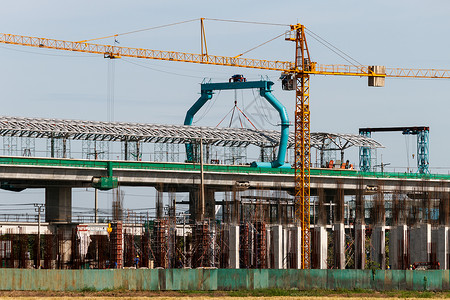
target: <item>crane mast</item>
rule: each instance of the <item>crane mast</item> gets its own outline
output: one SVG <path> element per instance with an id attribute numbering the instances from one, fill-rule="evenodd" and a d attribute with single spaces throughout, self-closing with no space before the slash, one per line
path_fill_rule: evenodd
<path id="1" fill-rule="evenodd" d="M 432 69 L 420 69 L 388 68 L 377 66 L 345 65 L 320 65 L 311 61 L 305 35 L 305 26 L 300 24 L 291 25 L 284 39 L 295 42 L 295 62 L 272 60 L 254 59 L 238 57 L 209 55 L 207 50 L 203 19 L 201 19 L 201 54 L 197 54 L 182 52 L 145 49 L 88 43 L 84 41 L 78 42 L 26 36 L 0 33 L 0 43 L 77 52 L 102 54 L 106 58 L 112 58 L 129 57 L 169 61 L 237 67 L 279 71 L 283 72 L 282 76 L 290 80 L 288 87 L 282 89 L 295 90 L 295 174 L 295 216 L 297 224 L 301 227 L 301 266 L 296 266 L 305 269 L 310 268 L 310 251 L 311 247 L 310 224 L 310 169 L 311 165 L 310 142 L 310 109 L 309 88 L 310 75 L 331 75 L 369 77 L 369 85 L 376 86 L 384 86 L 384 77 L 450 79 L 450 70 Z"/>
<path id="2" fill-rule="evenodd" d="M 310 169 L 310 164 L 311 160 L 310 151 L 310 117 L 309 94 L 309 87 L 310 75 L 304 71 L 308 71 L 315 64 L 311 62 L 308 48 L 305 36 L 305 29 L 303 25 L 298 24 L 291 27 L 295 34 L 293 39 L 295 43 L 295 91 L 296 95 L 295 116 L 295 217 L 301 228 L 301 268 L 306 269 L 310 267 Z M 292 38 L 287 38 L 287 40 L 292 40 Z"/>

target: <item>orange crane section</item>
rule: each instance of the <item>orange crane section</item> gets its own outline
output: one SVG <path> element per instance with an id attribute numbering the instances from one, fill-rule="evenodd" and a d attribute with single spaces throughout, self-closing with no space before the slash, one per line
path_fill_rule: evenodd
<path id="1" fill-rule="evenodd" d="M 209 55 L 206 48 L 206 39 L 204 35 L 203 19 L 201 19 L 202 37 L 202 54 L 195 54 L 182 52 L 155 50 L 88 43 L 84 41 L 78 42 L 0 33 L 0 43 L 77 52 L 102 54 L 106 58 L 113 58 L 128 57 L 213 65 L 280 71 L 291 81 L 286 89 L 296 91 L 295 124 L 295 212 L 296 220 L 301 229 L 301 268 L 310 268 L 310 165 L 311 160 L 310 149 L 310 132 L 309 85 L 310 75 L 331 75 L 368 77 L 370 86 L 384 86 L 384 77 L 418 78 L 450 79 L 450 70 L 432 69 L 420 69 L 388 68 L 377 66 L 345 65 L 321 65 L 311 61 L 305 34 L 305 28 L 302 24 L 291 25 L 284 39 L 295 42 L 295 57 L 294 62 L 286 61 L 278 61 L 226 56 Z"/>
<path id="2" fill-rule="evenodd" d="M 285 72 L 295 72 L 294 63 L 287 61 L 276 61 L 226 56 L 220 56 L 205 54 L 197 54 L 173 51 L 156 50 L 89 43 L 34 37 L 19 35 L 0 33 L 0 43 L 51 49 L 101 54 L 108 58 L 130 57 L 161 60 L 227 66 L 271 70 Z M 333 64 L 315 64 L 313 70 L 305 70 L 304 73 L 318 75 L 364 76 L 375 76 L 371 72 L 369 66 L 360 66 Z M 435 78 L 450 79 L 450 70 L 433 69 L 386 68 L 386 74 L 378 76 L 387 77 L 424 78 Z"/>

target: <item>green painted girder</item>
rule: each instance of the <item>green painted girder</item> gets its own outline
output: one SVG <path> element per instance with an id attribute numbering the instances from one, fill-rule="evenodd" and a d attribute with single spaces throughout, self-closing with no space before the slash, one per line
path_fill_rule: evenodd
<path id="1" fill-rule="evenodd" d="M 73 168 L 92 168 L 109 170 L 107 174 L 111 174 L 113 169 L 159 170 L 180 171 L 196 171 L 200 172 L 200 165 L 187 163 L 172 163 L 120 161 L 81 160 L 77 159 L 41 158 L 19 157 L 0 157 L 0 165 L 33 166 L 49 166 Z M 332 169 L 311 169 L 311 176 L 330 176 L 353 177 L 382 178 L 415 179 L 423 179 L 450 180 L 450 175 L 446 174 L 421 174 L 417 173 L 375 172 L 362 172 L 354 170 Z M 256 174 L 281 174 L 285 175 L 294 174 L 294 169 L 284 168 L 258 168 L 247 166 L 221 165 L 204 165 L 204 172 L 211 172 L 239 173 Z"/>

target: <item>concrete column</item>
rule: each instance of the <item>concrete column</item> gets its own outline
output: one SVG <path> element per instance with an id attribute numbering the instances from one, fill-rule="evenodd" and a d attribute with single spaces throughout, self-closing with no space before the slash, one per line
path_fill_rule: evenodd
<path id="1" fill-rule="evenodd" d="M 272 246 L 272 238 L 271 231 L 269 227 L 266 227 L 266 255 L 267 267 L 268 269 L 272 268 L 271 260 Z"/>
<path id="2" fill-rule="evenodd" d="M 273 269 L 283 269 L 283 245 L 282 240 L 283 232 L 282 225 L 274 225 L 273 227 L 272 225 L 273 237 L 273 246 L 274 264 Z"/>
<path id="3" fill-rule="evenodd" d="M 312 262 L 315 264 L 312 267 L 316 269 L 327 269 L 327 260 L 328 240 L 327 231 L 325 226 L 317 226 L 312 230 L 313 236 L 313 246 L 314 252 L 313 250 L 311 254 L 312 258 Z"/>
<path id="4" fill-rule="evenodd" d="M 398 269 L 405 269 L 409 268 L 408 247 L 408 230 L 407 225 L 400 225 L 398 226 L 393 226 L 390 231 L 390 236 L 389 247 L 390 249 L 389 258 L 391 269 L 397 270 Z"/>
<path id="5" fill-rule="evenodd" d="M 333 231 L 334 237 L 334 267 L 338 269 L 345 269 L 345 228 L 343 223 L 337 223 L 333 225 L 334 233 Z"/>
<path id="6" fill-rule="evenodd" d="M 439 269 L 445 270 L 449 269 L 449 237 L 448 238 L 449 230 L 449 226 L 440 226 L 432 231 L 433 251 L 435 256 L 435 260 L 439 263 Z"/>
<path id="7" fill-rule="evenodd" d="M 355 269 L 365 269 L 366 256 L 365 249 L 365 229 L 366 229 L 365 225 L 361 224 L 356 224 L 355 227 Z"/>
<path id="8" fill-rule="evenodd" d="M 371 249 L 371 259 L 376 263 L 376 267 L 380 267 L 383 271 L 386 267 L 386 260 L 385 237 L 385 227 L 384 225 L 380 225 L 373 228 L 371 242 L 373 247 Z"/>
<path id="9" fill-rule="evenodd" d="M 289 232 L 288 228 L 283 228 L 282 231 L 283 235 L 282 242 L 282 269 L 287 269 L 288 267 L 288 261 L 289 245 L 288 241 L 289 241 L 290 232 Z"/>
<path id="10" fill-rule="evenodd" d="M 158 219 L 163 218 L 164 214 L 163 209 L 163 189 L 162 185 L 158 185 L 160 186 L 156 189 L 156 199 L 155 203 L 156 207 L 156 216 Z M 190 205 L 190 210 L 191 208 L 191 203 Z M 192 216 L 192 212 L 191 210 L 191 214 Z M 191 194 L 190 197 L 191 199 Z"/>
<path id="11" fill-rule="evenodd" d="M 190 219 L 197 221 L 200 221 L 200 215 L 198 211 L 199 205 L 198 207 L 199 196 L 200 196 L 198 191 L 196 190 L 193 190 L 189 191 L 189 207 Z"/>
<path id="12" fill-rule="evenodd" d="M 239 264 L 239 226 L 233 225 L 230 226 L 229 237 L 229 250 L 230 268 L 233 269 L 239 269 L 240 265 Z"/>
<path id="13" fill-rule="evenodd" d="M 57 257 L 58 260 L 60 260 L 60 267 L 63 269 L 67 269 L 70 261 L 71 260 L 72 248 L 72 239 L 70 238 L 66 238 L 64 239 L 59 241 L 59 243 L 60 253 L 61 257 Z M 43 264 L 42 260 L 41 259 L 41 264 Z"/>
<path id="14" fill-rule="evenodd" d="M 429 262 L 431 254 L 431 224 L 420 224 L 411 229 L 410 240 L 410 247 L 411 259 L 410 263 L 413 264 L 419 262 Z"/>
<path id="15" fill-rule="evenodd" d="M 206 189 L 205 194 L 205 217 L 206 219 L 215 220 L 215 190 L 213 189 Z"/>
<path id="16" fill-rule="evenodd" d="M 45 222 L 71 222 L 72 212 L 72 196 L 70 187 L 47 187 L 45 190 Z"/>
<path id="17" fill-rule="evenodd" d="M 294 243 L 295 262 L 295 266 L 293 266 L 293 268 L 300 269 L 301 267 L 301 237 L 302 239 L 301 231 L 301 227 L 295 226 L 292 231 L 293 235 L 293 239 L 292 240 Z"/>

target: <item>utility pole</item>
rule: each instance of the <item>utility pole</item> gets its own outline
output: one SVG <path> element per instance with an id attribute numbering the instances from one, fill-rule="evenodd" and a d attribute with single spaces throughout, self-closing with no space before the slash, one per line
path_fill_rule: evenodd
<path id="1" fill-rule="evenodd" d="M 200 158 L 201 180 L 201 184 L 200 188 L 201 188 L 200 194 L 201 193 L 200 197 L 201 203 L 200 218 L 203 222 L 205 210 L 205 199 L 204 180 L 204 173 L 203 154 L 203 142 L 201 137 L 200 139 Z"/>
<path id="2" fill-rule="evenodd" d="M 33 205 L 35 206 L 35 210 L 38 214 L 38 225 L 37 244 L 37 255 L 36 264 L 36 268 L 40 269 L 40 254 L 41 256 L 40 249 L 40 234 L 41 216 L 41 212 L 45 211 L 44 210 L 44 204 L 40 204 L 36 203 Z"/>
<path id="3" fill-rule="evenodd" d="M 94 223 L 98 223 L 98 189 L 95 188 L 95 210 Z"/>

